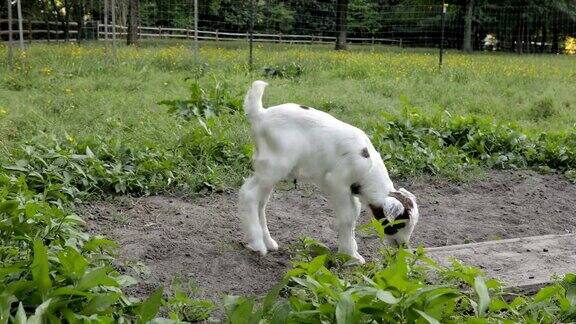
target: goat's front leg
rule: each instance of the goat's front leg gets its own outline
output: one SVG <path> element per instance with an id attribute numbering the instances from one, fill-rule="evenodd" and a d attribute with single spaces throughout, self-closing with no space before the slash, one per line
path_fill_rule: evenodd
<path id="1" fill-rule="evenodd" d="M 329 195 L 331 203 L 335 212 L 338 230 L 338 246 L 339 252 L 347 254 L 358 260 L 361 264 L 366 263 L 364 259 L 358 252 L 357 243 L 355 239 L 355 227 L 357 218 L 360 212 L 360 204 L 357 198 L 353 196 L 347 186 L 339 186 L 335 184 L 327 184 L 326 189 Z"/>

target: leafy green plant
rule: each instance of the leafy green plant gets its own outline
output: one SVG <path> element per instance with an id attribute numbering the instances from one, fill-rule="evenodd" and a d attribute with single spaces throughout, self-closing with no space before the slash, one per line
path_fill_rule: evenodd
<path id="1" fill-rule="evenodd" d="M 50 198 L 63 200 L 77 198 L 84 194 L 93 192 L 134 193 L 148 193 L 156 188 L 161 187 L 165 188 L 171 184 L 174 179 L 172 172 L 173 166 L 173 156 L 148 148 L 143 148 L 136 150 L 130 149 L 117 141 L 100 138 L 86 139 L 79 142 L 72 140 L 62 141 L 51 137 L 46 145 L 38 143 L 47 141 L 33 140 L 22 148 L 19 158 L 11 165 L 4 165 L 5 169 L 24 175 L 29 186 Z"/>
<path id="2" fill-rule="evenodd" d="M 557 114 L 557 110 L 555 106 L 555 100 L 551 97 L 544 97 L 533 104 L 529 111 L 529 117 L 534 120 L 547 119 Z"/>
<path id="3" fill-rule="evenodd" d="M 52 321 L 58 319 L 65 319 L 69 322 L 83 321 L 93 315 L 95 319 L 112 318 L 108 315 L 113 313 L 117 317 L 131 316 L 130 308 L 134 305 L 122 292 L 121 288 L 134 283 L 132 278 L 118 274 L 110 265 L 110 259 L 102 256 L 108 256 L 113 242 L 97 237 L 91 237 L 82 232 L 79 226 L 83 224 L 82 219 L 70 212 L 65 199 L 52 200 L 28 187 L 25 176 L 16 177 L 0 172 L 0 215 L 3 220 L 0 227 L 0 262 L 2 270 L 0 274 L 0 322 L 4 323 L 12 319 L 24 319 L 30 311 L 35 314 L 28 321 L 46 319 Z"/>
<path id="4" fill-rule="evenodd" d="M 294 62 L 281 65 L 271 66 L 264 67 L 264 76 L 269 77 L 285 78 L 294 79 L 299 78 L 303 74 L 305 70 L 303 66 Z"/>
<path id="5" fill-rule="evenodd" d="M 571 169 L 571 170 L 566 171 L 566 175 L 571 181 L 576 182 L 576 170 Z"/>
<path id="6" fill-rule="evenodd" d="M 340 110 L 344 110 L 345 108 L 345 106 L 330 99 L 326 99 L 328 100 L 324 100 L 321 105 L 321 110 L 329 112 L 327 111 Z"/>
<path id="7" fill-rule="evenodd" d="M 161 101 L 157 104 L 167 106 L 169 112 L 185 119 L 189 120 L 193 118 L 210 118 L 226 112 L 231 112 L 238 111 L 242 108 L 242 103 L 238 96 L 232 95 L 228 89 L 224 84 L 218 82 L 209 90 L 203 89 L 198 81 L 193 81 L 190 86 L 190 98 L 185 100 L 167 100 Z"/>
<path id="8" fill-rule="evenodd" d="M 165 304 L 168 310 L 169 316 L 172 320 L 179 321 L 194 322 L 203 321 L 208 319 L 215 306 L 211 301 L 198 299 L 194 297 L 198 291 L 190 280 L 186 286 L 179 278 L 175 278 L 172 283 L 172 296 L 166 300 Z"/>
<path id="9" fill-rule="evenodd" d="M 444 267 L 426 257 L 422 249 L 412 252 L 401 249 L 396 251 L 382 250 L 382 259 L 363 266 L 334 267 L 329 265 L 330 254 L 324 254 L 294 263 L 294 267 L 285 274 L 284 280 L 259 302 L 252 298 L 238 297 L 228 297 L 225 302 L 229 323 L 240 323 L 257 322 L 262 320 L 276 323 L 315 322 L 348 323 L 386 323 L 395 322 L 404 323 L 477 322 L 481 323 L 506 321 L 515 322 L 550 322 L 572 320 L 576 318 L 576 302 L 574 295 L 576 288 L 575 275 L 570 274 L 556 284 L 543 288 L 533 297 L 519 296 L 511 301 L 507 300 L 499 282 L 495 280 L 486 280 L 479 269 L 462 265 L 455 261 L 452 267 Z M 308 239 L 306 245 L 316 250 L 316 244 Z"/>

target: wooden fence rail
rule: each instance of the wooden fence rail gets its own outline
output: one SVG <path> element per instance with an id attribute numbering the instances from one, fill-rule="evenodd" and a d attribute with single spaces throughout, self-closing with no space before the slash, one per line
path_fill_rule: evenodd
<path id="1" fill-rule="evenodd" d="M 332 36 L 310 35 L 276 34 L 253 33 L 253 41 L 258 42 L 289 43 L 305 43 L 309 44 L 324 43 L 334 43 L 336 38 Z M 141 26 L 138 31 L 138 36 L 146 38 L 161 38 L 194 39 L 194 29 L 159 27 L 147 27 Z M 246 40 L 250 37 L 248 33 L 212 31 L 206 30 L 198 30 L 198 39 L 202 40 L 223 41 L 231 41 Z M 351 43 L 368 43 L 401 44 L 403 40 L 384 38 L 352 37 L 348 37 L 347 41 Z M 98 38 L 103 40 L 107 31 L 110 39 L 112 25 L 98 24 Z M 124 38 L 127 34 L 127 26 L 116 25 L 116 35 Z"/>
<path id="2" fill-rule="evenodd" d="M 23 21 L 23 31 L 22 29 L 23 36 L 26 41 L 48 41 L 53 40 L 58 41 L 65 32 L 61 22 L 33 20 L 27 19 Z M 8 30 L 9 19 L 0 19 L 0 40 L 8 40 L 8 36 L 10 33 Z M 78 36 L 78 24 L 75 22 L 68 22 L 69 29 L 68 32 L 70 40 L 74 41 Z M 13 19 L 12 37 L 16 42 L 19 38 L 18 20 Z"/>
<path id="3" fill-rule="evenodd" d="M 32 20 L 25 20 L 23 33 L 26 41 L 42 41 L 61 40 L 65 32 L 61 22 Z M 316 44 L 327 44 L 334 43 L 336 38 L 332 36 L 313 35 L 276 34 L 264 33 L 255 33 L 252 38 L 256 42 Z M 194 29 L 163 27 L 156 27 L 142 26 L 137 29 L 139 38 L 160 39 L 194 39 Z M 98 40 L 112 40 L 112 24 L 105 25 L 96 21 L 86 23 L 84 29 L 80 31 L 76 22 L 69 22 L 69 38 L 73 41 L 77 40 L 80 33 L 85 37 Z M 204 41 L 231 41 L 246 40 L 250 37 L 248 33 L 212 30 L 198 30 L 198 39 Z M 351 37 L 346 39 L 350 43 L 367 44 L 402 44 L 402 40 L 385 38 Z M 7 40 L 9 32 L 7 27 L 8 19 L 0 19 L 0 40 Z M 116 25 L 116 38 L 123 38 L 127 36 L 127 26 Z M 13 26 L 13 39 L 18 40 L 18 28 Z M 17 26 L 17 21 L 12 22 Z"/>

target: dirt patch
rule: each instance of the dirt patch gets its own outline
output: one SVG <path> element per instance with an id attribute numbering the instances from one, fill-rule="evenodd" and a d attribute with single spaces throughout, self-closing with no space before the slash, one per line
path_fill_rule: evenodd
<path id="1" fill-rule="evenodd" d="M 336 242 L 335 223 L 328 203 L 313 186 L 301 189 L 277 190 L 270 201 L 268 209 L 269 226 L 272 235 L 280 245 L 280 251 L 261 258 L 241 246 L 242 235 L 240 231 L 236 213 L 237 191 L 200 197 L 169 197 L 121 198 L 111 202 L 99 202 L 83 207 L 81 211 L 86 217 L 90 232 L 105 234 L 120 244 L 118 266 L 122 269 L 125 261 L 140 261 L 150 268 L 149 274 L 141 275 L 142 282 L 132 290 L 132 294 L 145 296 L 159 284 L 167 285 L 174 276 L 194 279 L 201 291 L 200 295 L 219 302 L 224 294 L 256 295 L 265 292 L 274 285 L 289 266 L 290 254 L 289 245 L 297 242 L 298 237 L 309 236 L 334 247 Z M 418 197 L 421 216 L 413 236 L 413 245 L 440 246 L 490 240 L 550 234 L 576 233 L 576 206 L 573 202 L 576 195 L 576 186 L 558 174 L 543 175 L 527 171 L 500 171 L 490 173 L 484 181 L 457 185 L 429 179 L 397 183 L 413 192 Z M 358 235 L 359 252 L 368 260 L 375 255 L 379 244 L 376 237 Z M 368 222 L 368 215 L 363 211 L 359 224 Z"/>
<path id="2" fill-rule="evenodd" d="M 426 251 L 428 256 L 447 266 L 451 265 L 451 259 L 455 258 L 467 264 L 471 264 L 485 271 L 487 276 L 500 279 L 504 286 L 516 291 L 527 293 L 534 293 L 543 286 L 550 282 L 553 275 L 560 277 L 560 278 L 576 269 L 576 234 L 554 234 L 475 243 L 431 248 Z"/>

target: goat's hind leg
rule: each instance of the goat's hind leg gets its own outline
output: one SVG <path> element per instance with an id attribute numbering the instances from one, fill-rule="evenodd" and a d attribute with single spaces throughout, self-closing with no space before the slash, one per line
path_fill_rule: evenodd
<path id="1" fill-rule="evenodd" d="M 247 247 L 252 250 L 260 253 L 264 255 L 268 252 L 263 238 L 264 232 L 259 219 L 259 209 L 264 197 L 263 196 L 261 186 L 258 180 L 257 176 L 252 176 L 245 181 L 239 192 L 239 212 L 245 234 L 247 235 Z"/>
<path id="2" fill-rule="evenodd" d="M 268 229 L 266 217 L 266 206 L 273 191 L 274 187 L 270 186 L 271 187 L 265 188 L 266 193 L 264 195 L 263 200 L 260 201 L 259 210 L 259 219 L 260 223 L 263 233 L 263 237 L 264 243 L 266 247 L 269 251 L 278 251 L 278 244 L 271 236 Z"/>
<path id="3" fill-rule="evenodd" d="M 274 251 L 278 249 L 277 243 L 271 237 L 267 225 L 265 210 L 267 202 L 276 183 L 287 174 L 283 169 L 279 168 L 274 169 L 270 168 L 260 168 L 265 171 L 258 171 L 244 183 L 240 191 L 239 198 L 239 211 L 243 222 L 244 230 L 248 237 L 248 248 L 261 253 L 264 255 L 269 251 Z"/>

